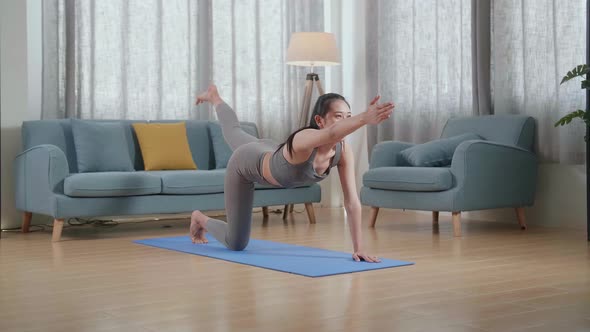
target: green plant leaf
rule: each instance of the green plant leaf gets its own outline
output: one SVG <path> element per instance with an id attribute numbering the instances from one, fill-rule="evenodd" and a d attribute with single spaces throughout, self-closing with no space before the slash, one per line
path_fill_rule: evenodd
<path id="1" fill-rule="evenodd" d="M 590 89 L 590 80 L 586 80 L 588 79 L 581 81 L 581 85 L 582 89 Z"/>
<path id="2" fill-rule="evenodd" d="M 557 121 L 554 125 L 556 127 L 558 126 L 562 126 L 570 123 L 570 122 L 576 118 L 580 118 L 581 119 L 588 124 L 590 121 L 590 119 L 588 119 L 587 114 L 588 112 L 581 110 L 577 110 L 566 115 Z"/>
<path id="3" fill-rule="evenodd" d="M 563 78 L 560 84 L 562 84 L 576 77 L 584 75 L 590 72 L 590 67 L 586 64 L 582 65 L 579 65 L 567 73 Z"/>

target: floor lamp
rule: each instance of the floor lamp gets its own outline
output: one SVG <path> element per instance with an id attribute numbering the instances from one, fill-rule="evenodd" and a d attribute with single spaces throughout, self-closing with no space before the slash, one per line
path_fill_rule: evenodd
<path id="1" fill-rule="evenodd" d="M 318 95 L 323 95 L 324 93 L 318 73 L 314 73 L 314 67 L 323 66 L 340 65 L 340 58 L 334 34 L 322 32 L 297 32 L 292 34 L 287 51 L 286 64 L 297 66 L 311 67 L 310 72 L 307 74 L 304 93 L 299 116 L 298 128 L 304 127 L 308 125 L 311 117 L 311 101 L 314 85 L 317 87 Z M 306 203 L 306 208 L 310 221 L 314 222 L 315 218 L 311 207 L 311 203 Z M 286 219 L 288 212 L 293 212 L 294 204 L 285 205 L 283 213 L 283 219 Z"/>
<path id="2" fill-rule="evenodd" d="M 309 67 L 311 68 L 310 73 L 307 74 L 305 88 L 299 118 L 299 127 L 303 127 L 308 125 L 310 118 L 310 113 L 311 99 L 314 85 L 316 86 L 319 95 L 323 95 L 324 93 L 318 74 L 314 73 L 314 67 L 323 66 L 340 65 L 340 59 L 335 37 L 333 33 L 317 32 L 297 32 L 292 34 L 287 51 L 286 63 L 290 65 Z"/>

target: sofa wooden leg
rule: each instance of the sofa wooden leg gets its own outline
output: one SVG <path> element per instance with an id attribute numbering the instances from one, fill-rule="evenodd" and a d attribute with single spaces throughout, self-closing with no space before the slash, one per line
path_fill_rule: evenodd
<path id="1" fill-rule="evenodd" d="M 305 203 L 305 207 L 307 212 L 310 224 L 315 224 L 316 222 L 315 215 L 312 203 Z"/>
<path id="2" fill-rule="evenodd" d="M 453 223 L 454 235 L 456 237 L 461 237 L 461 212 L 452 212 L 452 219 Z"/>
<path id="3" fill-rule="evenodd" d="M 289 213 L 293 213 L 294 209 L 294 204 L 290 204 Z"/>
<path id="4" fill-rule="evenodd" d="M 517 207 L 519 208 L 515 208 L 515 209 L 517 216 L 518 221 L 522 230 L 526 230 L 527 229 L 526 220 L 525 211 L 523 207 Z"/>
<path id="5" fill-rule="evenodd" d="M 64 219 L 54 219 L 53 227 L 52 240 L 53 242 L 57 242 L 60 240 L 62 231 L 63 229 Z"/>
<path id="6" fill-rule="evenodd" d="M 439 220 L 439 211 L 432 211 L 432 220 L 433 224 L 438 224 Z"/>
<path id="7" fill-rule="evenodd" d="M 30 225 L 32 217 L 32 212 L 23 212 L 23 219 L 21 231 L 24 233 L 28 233 L 30 228 Z"/>
<path id="8" fill-rule="evenodd" d="M 287 217 L 289 207 L 288 203 L 287 205 L 284 205 L 283 214 L 283 219 L 284 221 Z"/>
<path id="9" fill-rule="evenodd" d="M 371 228 L 374 228 L 376 223 L 377 216 L 379 211 L 379 207 L 371 207 L 371 209 L 369 219 L 369 223 Z"/>
<path id="10" fill-rule="evenodd" d="M 265 218 L 269 216 L 268 207 L 262 207 L 263 217 L 265 217 Z"/>

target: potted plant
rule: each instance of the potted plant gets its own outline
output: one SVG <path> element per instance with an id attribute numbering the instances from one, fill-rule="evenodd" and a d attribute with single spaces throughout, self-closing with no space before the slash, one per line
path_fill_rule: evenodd
<path id="1" fill-rule="evenodd" d="M 586 90 L 587 97 L 586 110 L 579 110 L 571 112 L 560 119 L 555 123 L 555 127 L 569 124 L 574 119 L 579 118 L 586 123 L 586 134 L 584 137 L 586 144 L 586 166 L 587 188 L 587 238 L 590 242 L 590 211 L 588 211 L 590 198 L 590 177 L 589 179 L 590 149 L 589 143 L 590 135 L 590 81 L 589 79 L 590 67 L 587 63 L 583 65 L 579 65 L 570 71 L 563 78 L 560 84 L 562 84 L 576 77 L 582 77 L 581 88 Z M 590 56 L 590 50 L 588 50 L 588 56 Z M 587 75 L 584 80 L 583 75 Z M 590 28 L 590 22 L 589 24 L 589 30 Z"/>
<path id="2" fill-rule="evenodd" d="M 579 118 L 585 122 L 587 127 L 590 126 L 590 110 L 577 110 L 566 115 L 560 119 L 555 123 L 555 127 L 565 125 L 570 123 L 574 119 Z M 590 71 L 590 66 L 586 64 L 582 65 L 579 65 L 567 73 L 563 78 L 560 84 L 562 84 L 574 78 L 588 74 Z M 581 84 L 581 88 L 588 90 L 590 89 L 590 81 L 587 76 L 587 78 L 582 80 Z M 587 133 L 584 138 L 587 144 L 589 138 Z"/>

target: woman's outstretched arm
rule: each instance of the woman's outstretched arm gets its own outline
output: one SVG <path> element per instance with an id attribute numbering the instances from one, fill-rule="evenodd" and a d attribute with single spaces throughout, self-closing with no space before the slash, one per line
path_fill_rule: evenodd
<path id="1" fill-rule="evenodd" d="M 302 131 L 294 136 L 293 143 L 293 150 L 297 152 L 309 152 L 318 146 L 332 144 L 341 141 L 348 135 L 365 125 L 370 124 L 377 124 L 390 117 L 394 107 L 393 103 L 390 102 L 382 104 L 376 104 L 380 96 L 376 96 L 371 102 L 365 112 L 359 114 L 339 121 L 328 127 L 319 130 L 311 129 Z"/>

